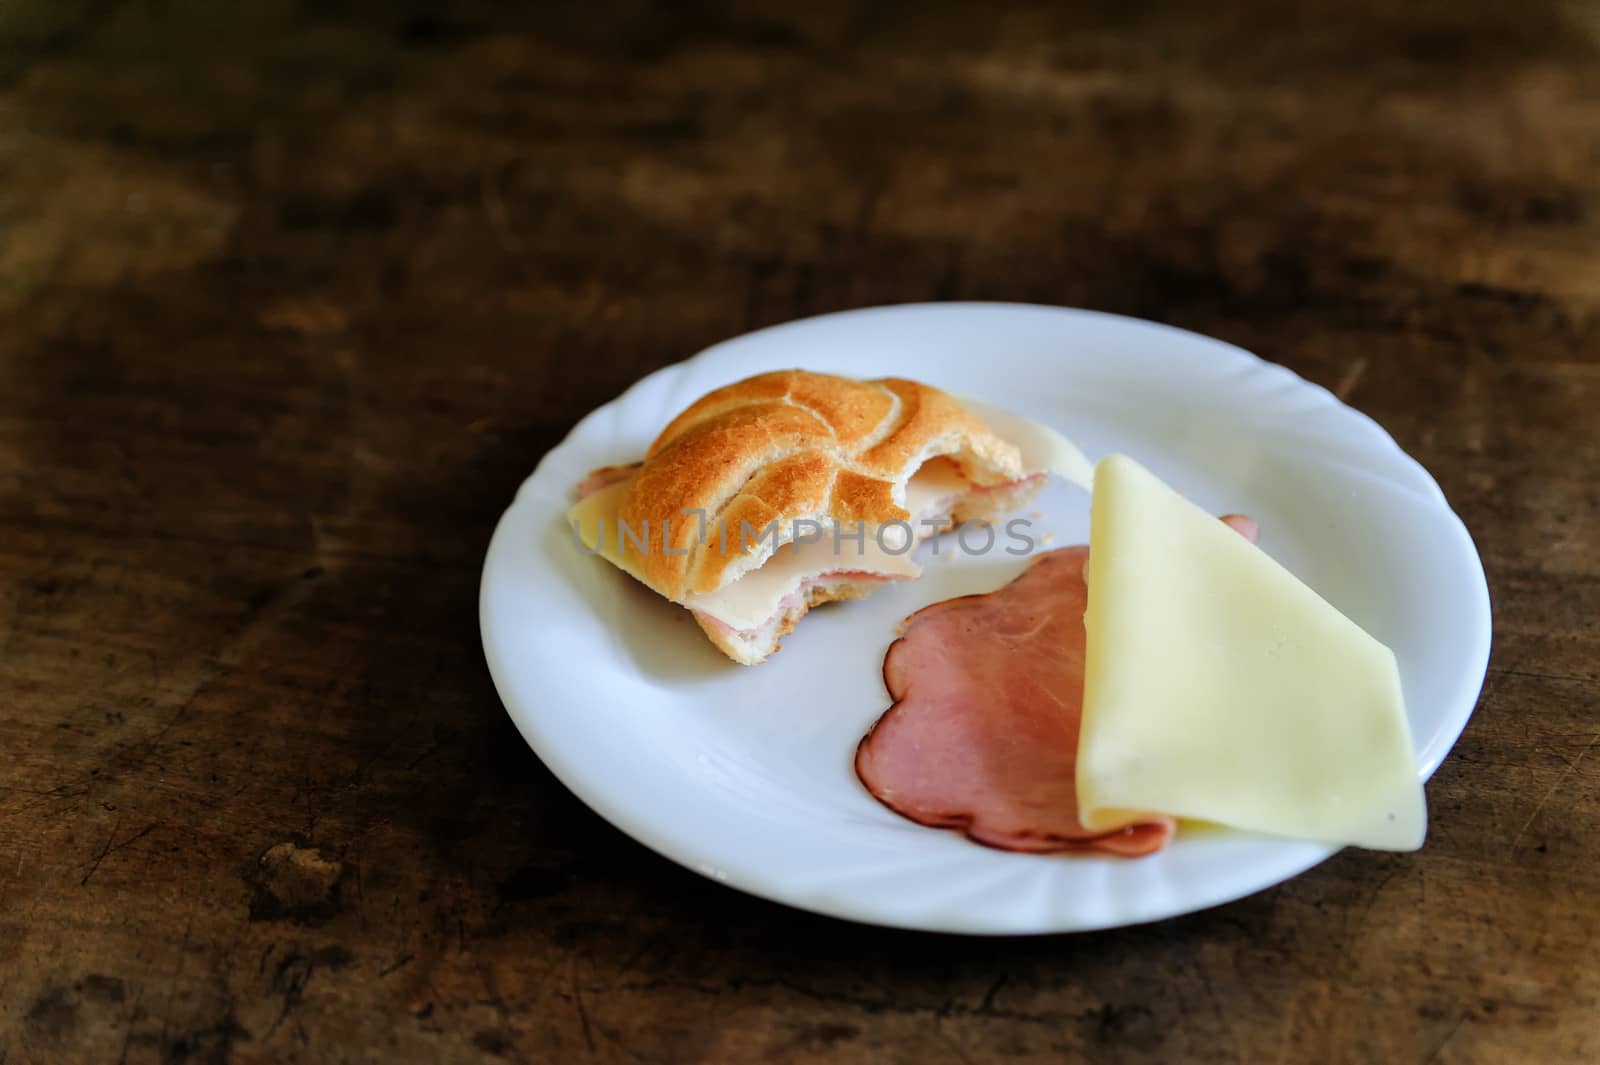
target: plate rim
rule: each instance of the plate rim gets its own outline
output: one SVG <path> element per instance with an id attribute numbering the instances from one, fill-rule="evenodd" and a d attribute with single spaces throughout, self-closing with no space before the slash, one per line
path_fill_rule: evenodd
<path id="1" fill-rule="evenodd" d="M 1471 590 L 1482 623 L 1473 631 L 1473 646 L 1457 679 L 1465 710 L 1418 755 L 1420 779 L 1428 781 L 1455 745 L 1476 709 L 1486 677 L 1492 634 L 1492 604 L 1481 556 L 1469 531 L 1433 476 L 1372 417 L 1342 401 L 1328 389 L 1231 342 L 1161 322 L 1090 309 L 1007 301 L 945 301 L 896 303 L 836 311 L 786 321 L 720 340 L 688 357 L 653 370 L 580 418 L 519 483 L 506 509 L 497 520 L 486 549 L 479 585 L 479 634 L 485 660 L 501 704 L 536 758 L 576 797 L 615 828 L 662 857 L 728 888 L 807 912 L 866 925 L 953 934 L 992 935 L 1048 935 L 1136 926 L 1205 910 L 1262 892 L 1300 875 L 1341 851 L 1340 847 L 1310 843 L 1308 855 L 1279 869 L 1276 878 L 1239 889 L 1193 895 L 1178 907 L 1131 919 L 1113 914 L 1104 919 L 1050 927 L 939 924 L 861 909 L 783 891 L 780 884 L 725 869 L 690 837 L 667 835 L 642 822 L 605 790 L 591 785 L 589 776 L 550 752 L 531 713 L 522 712 L 508 695 L 509 681 L 493 647 L 490 602 L 492 565 L 529 487 L 607 413 L 695 364 L 708 364 L 726 348 L 830 320 L 916 313 L 1010 312 L 1108 320 L 1121 328 L 1166 332 L 1188 344 L 1197 341 L 1256 373 L 1268 373 L 1330 410 L 1368 445 L 1378 447 L 1407 470 L 1407 481 L 1389 480 L 1394 487 L 1420 494 L 1452 520 L 1454 533 L 1474 567 Z"/>

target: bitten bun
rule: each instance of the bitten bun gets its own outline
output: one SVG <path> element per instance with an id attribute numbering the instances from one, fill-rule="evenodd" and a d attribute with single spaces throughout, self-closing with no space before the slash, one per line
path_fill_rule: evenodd
<path id="1" fill-rule="evenodd" d="M 949 455 L 975 487 L 1015 481 L 1023 475 L 1018 449 L 994 435 L 957 400 L 935 388 L 902 378 L 867 381 L 794 370 L 759 375 L 711 392 L 685 410 L 654 440 L 623 501 L 619 517 L 636 526 L 648 519 L 650 529 L 669 528 L 674 555 L 658 548 L 636 555 L 634 563 L 648 585 L 670 600 L 717 590 L 762 563 L 791 536 L 798 519 L 873 526 L 909 517 L 903 505 L 907 480 L 930 458 Z M 739 534 L 745 525 L 757 531 L 776 520 L 779 537 L 747 545 Z M 685 513 L 701 511 L 712 529 L 727 527 L 726 546 L 716 534 L 699 543 L 700 524 Z"/>
<path id="2" fill-rule="evenodd" d="M 888 580 L 914 578 L 916 565 L 882 557 L 826 558 L 767 600 L 737 582 L 762 566 L 805 530 L 881 529 L 890 523 L 907 523 L 913 544 L 942 525 L 1003 514 L 1033 496 L 1044 474 L 1025 468 L 1019 447 L 998 436 L 959 400 L 935 388 L 899 377 L 865 381 L 792 369 L 755 376 L 708 393 L 677 416 L 651 444 L 640 464 L 596 469 L 579 488 L 581 496 L 604 494 L 605 516 L 619 529 L 648 531 L 641 539 L 614 535 L 605 557 L 664 597 L 689 607 L 713 643 L 736 661 L 749 665 L 765 659 L 812 605 L 869 594 Z M 745 599 L 744 615 L 727 608 L 729 595 Z M 912 492 L 919 499 L 908 508 L 908 485 L 927 467 Z M 930 504 L 929 479 L 938 485 Z M 769 568 L 761 580 L 777 579 Z"/>

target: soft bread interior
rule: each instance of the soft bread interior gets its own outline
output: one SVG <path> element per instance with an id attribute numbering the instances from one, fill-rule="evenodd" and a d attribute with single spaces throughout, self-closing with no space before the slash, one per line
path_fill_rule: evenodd
<path id="1" fill-rule="evenodd" d="M 864 598 L 882 586 L 884 578 L 841 574 L 819 579 L 780 605 L 780 609 L 762 624 L 752 629 L 735 630 L 703 612 L 695 611 L 694 617 L 713 644 L 734 661 L 747 665 L 758 664 L 779 649 L 781 638 L 789 634 L 801 618 L 814 606 L 838 600 Z"/>
<path id="2" fill-rule="evenodd" d="M 791 540 L 776 549 L 762 565 L 748 571 L 713 592 L 685 597 L 684 606 L 709 615 L 736 630 L 754 629 L 767 623 L 780 603 L 825 575 L 843 572 L 861 573 L 888 579 L 915 579 L 922 572 L 910 556 L 916 544 L 949 525 L 954 511 L 972 488 L 953 461 L 940 458 L 928 461 L 907 482 L 904 502 L 911 519 L 904 525 L 859 523 L 850 527 L 831 522 L 811 536 Z"/>
<path id="3" fill-rule="evenodd" d="M 948 459 L 934 459 L 924 465 L 908 482 L 906 504 L 912 516 L 912 537 L 905 550 L 883 550 L 870 530 L 864 538 L 866 549 L 858 553 L 852 541 L 838 551 L 829 536 L 803 545 L 795 552 L 783 548 L 763 566 L 743 576 L 712 596 L 692 597 L 686 603 L 712 642 L 737 662 L 753 665 L 767 658 L 810 608 L 831 601 L 866 597 L 891 580 L 915 579 L 922 572 L 911 556 L 914 546 L 962 521 L 986 521 L 1009 512 L 1031 500 L 1045 482 L 1043 474 L 988 488 L 973 488 Z M 885 539 L 900 529 L 885 528 Z"/>

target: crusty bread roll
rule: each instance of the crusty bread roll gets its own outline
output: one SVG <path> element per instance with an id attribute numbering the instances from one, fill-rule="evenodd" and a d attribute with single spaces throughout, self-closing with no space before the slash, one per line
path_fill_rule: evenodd
<path id="1" fill-rule="evenodd" d="M 714 644 L 735 660 L 748 665 L 765 659 L 811 605 L 869 594 L 888 577 L 909 577 L 913 572 L 877 573 L 845 554 L 834 572 L 816 573 L 782 600 L 762 624 L 734 627 L 702 606 L 763 565 L 811 521 L 824 529 L 865 527 L 870 533 L 889 522 L 910 522 L 914 541 L 934 532 L 922 519 L 945 524 L 1000 515 L 1031 498 L 1044 476 L 1025 469 L 1018 447 L 1000 438 L 952 396 L 919 382 L 895 378 L 867 381 L 797 370 L 761 374 L 713 391 L 687 408 L 661 432 L 637 467 L 608 467 L 592 473 L 581 492 L 610 494 L 613 520 L 650 533 L 642 551 L 638 541 L 614 542 L 606 557 L 663 596 L 690 608 Z M 918 515 L 907 510 L 908 485 L 933 460 L 948 490 Z M 774 535 L 748 535 L 777 523 Z"/>

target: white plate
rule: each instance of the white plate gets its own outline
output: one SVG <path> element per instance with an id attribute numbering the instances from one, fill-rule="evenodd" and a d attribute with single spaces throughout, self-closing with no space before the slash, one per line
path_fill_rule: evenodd
<path id="1" fill-rule="evenodd" d="M 1057 427 L 1093 456 L 1123 450 L 1212 512 L 1244 511 L 1261 523 L 1263 547 L 1398 654 L 1421 776 L 1430 776 L 1468 721 L 1485 673 L 1491 628 L 1487 587 L 1474 545 L 1433 479 L 1376 424 L 1290 372 L 1217 340 L 1146 322 L 1082 311 L 1004 304 L 937 304 L 881 308 L 806 319 L 728 341 L 646 378 L 583 420 L 538 466 L 498 525 L 485 562 L 479 607 L 487 662 L 509 713 L 538 757 L 585 803 L 640 842 L 713 879 L 803 909 L 883 925 L 967 933 L 1035 933 L 1086 930 L 1153 920 L 1225 902 L 1285 880 L 1330 856 L 1329 847 L 1221 831 L 1181 835 L 1167 851 L 1143 860 L 1004 854 L 899 818 L 866 794 L 851 769 L 856 742 L 888 705 L 879 670 L 898 621 L 938 599 L 1000 587 L 1026 564 L 1004 554 L 930 560 L 924 579 L 811 613 L 765 665 L 739 668 L 711 648 L 689 616 L 598 559 L 580 555 L 562 518 L 576 484 L 592 467 L 635 460 L 671 417 L 707 390 L 761 371 L 797 367 L 859 376 L 904 375 L 1012 409 Z M 1031 507 L 1058 547 L 1087 541 L 1087 495 L 1054 482 Z"/>

